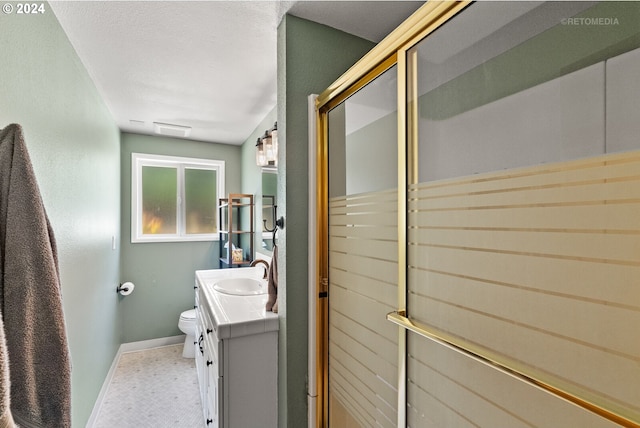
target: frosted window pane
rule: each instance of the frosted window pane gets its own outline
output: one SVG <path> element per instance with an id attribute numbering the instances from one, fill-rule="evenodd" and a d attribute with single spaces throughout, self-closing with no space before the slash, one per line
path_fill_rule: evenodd
<path id="1" fill-rule="evenodd" d="M 217 198 L 216 191 L 216 172 L 212 170 L 192 169 L 185 169 L 185 176 L 186 233 L 191 234 L 214 233 L 217 231 L 216 224 L 216 202 Z"/>
<path id="2" fill-rule="evenodd" d="M 143 211 L 142 218 L 143 234 L 147 235 L 160 234 L 175 234 L 177 221 L 177 172 L 176 168 L 142 166 L 142 199 Z"/>

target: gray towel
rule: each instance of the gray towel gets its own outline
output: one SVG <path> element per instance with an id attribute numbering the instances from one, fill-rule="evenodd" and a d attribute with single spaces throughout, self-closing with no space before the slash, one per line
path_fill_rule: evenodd
<path id="1" fill-rule="evenodd" d="M 4 335 L 4 329 L 0 318 L 0 428 L 11 428 L 15 427 L 15 423 L 14 423 L 10 408 L 10 391 L 9 366 L 5 340 Z"/>
<path id="2" fill-rule="evenodd" d="M 266 310 L 269 311 L 278 312 L 277 299 L 277 286 L 278 282 L 277 273 L 277 258 L 278 250 L 277 245 L 274 244 L 272 252 L 272 257 L 268 273 L 268 299 L 266 305 Z"/>
<path id="3" fill-rule="evenodd" d="M 0 131 L 0 305 L 5 343 L 0 343 L 2 360 L 0 378 L 3 382 L 10 381 L 10 394 L 0 386 L 0 405 L 6 404 L 5 400 L 10 399 L 10 412 L 16 423 L 23 427 L 40 427 L 63 428 L 71 426 L 70 399 L 70 361 L 63 313 L 56 246 L 54 235 L 45 210 L 24 140 L 21 127 L 17 125 L 11 125 Z M 8 356 L 8 373 L 6 362 Z"/>

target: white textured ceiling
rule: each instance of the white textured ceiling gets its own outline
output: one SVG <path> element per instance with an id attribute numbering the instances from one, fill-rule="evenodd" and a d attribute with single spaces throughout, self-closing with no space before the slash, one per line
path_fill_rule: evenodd
<path id="1" fill-rule="evenodd" d="M 376 42 L 380 41 L 424 2 L 412 1 L 214 1 L 51 1 L 51 7 L 122 131 L 151 134 L 156 122 L 192 127 L 189 139 L 229 144 L 242 144 L 276 104 L 276 84 L 277 60 L 276 43 L 277 27 L 285 13 L 321 23 Z"/>

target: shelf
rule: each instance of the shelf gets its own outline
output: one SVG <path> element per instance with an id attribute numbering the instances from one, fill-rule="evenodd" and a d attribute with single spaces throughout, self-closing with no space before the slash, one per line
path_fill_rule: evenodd
<path id="1" fill-rule="evenodd" d="M 251 260 L 244 260 L 240 262 L 233 262 L 231 261 L 227 258 L 222 257 L 218 260 L 221 262 L 227 265 L 241 265 L 250 264 L 251 262 Z"/>
<path id="2" fill-rule="evenodd" d="M 252 206 L 251 204 L 231 204 L 235 207 L 239 207 Z M 219 205 L 219 208 L 225 208 L 229 206 L 228 202 L 223 204 Z"/>
<path id="3" fill-rule="evenodd" d="M 218 203 L 218 213 L 219 223 L 218 227 L 220 256 L 219 260 L 220 268 L 239 266 L 250 264 L 254 256 L 254 235 L 255 231 L 254 218 L 254 196 L 251 194 L 230 194 L 225 198 L 219 198 Z M 230 259 L 229 247 L 242 250 L 243 261 L 234 262 Z"/>

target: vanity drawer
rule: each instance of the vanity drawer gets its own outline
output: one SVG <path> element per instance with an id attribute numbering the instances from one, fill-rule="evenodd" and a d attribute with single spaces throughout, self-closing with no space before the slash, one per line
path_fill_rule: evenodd
<path id="1" fill-rule="evenodd" d="M 210 333 L 205 339 L 206 348 L 208 352 L 208 357 L 210 362 L 206 362 L 209 364 L 210 368 L 215 376 L 220 377 L 223 375 L 223 363 L 221 359 L 223 342 L 216 339 L 214 334 Z"/>
<path id="2" fill-rule="evenodd" d="M 197 310 L 198 324 L 202 326 L 200 344 L 203 348 L 206 359 L 205 364 L 209 370 L 213 368 L 216 376 L 222 376 L 222 365 L 220 361 L 220 351 L 222 347 L 222 342 L 218 340 L 217 333 L 209 311 L 202 307 Z"/>

